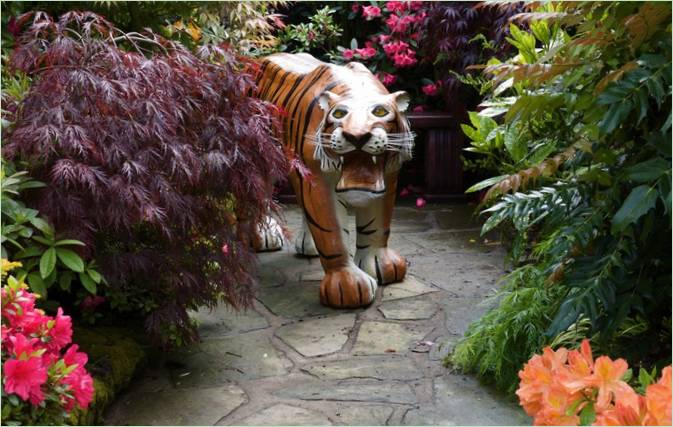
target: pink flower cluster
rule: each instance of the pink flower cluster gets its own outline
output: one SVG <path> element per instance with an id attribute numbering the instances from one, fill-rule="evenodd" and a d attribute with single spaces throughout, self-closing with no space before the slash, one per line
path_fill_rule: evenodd
<path id="1" fill-rule="evenodd" d="M 1 289 L 2 307 L 1 343 L 3 366 L 2 374 L 5 394 L 14 394 L 36 407 L 46 400 L 57 401 L 68 412 L 72 410 L 76 404 L 81 408 L 87 408 L 92 399 L 94 391 L 93 380 L 84 367 L 88 360 L 87 354 L 78 351 L 78 346 L 74 344 L 61 353 L 72 341 L 72 321 L 59 307 L 55 317 L 45 315 L 43 311 L 35 307 L 36 295 L 28 291 L 26 285 L 9 276 L 8 284 Z"/>
<path id="2" fill-rule="evenodd" d="M 355 59 L 372 61 L 379 70 L 376 75 L 385 86 L 389 87 L 399 82 L 401 78 L 391 71 L 395 69 L 399 70 L 412 68 L 418 64 L 419 60 L 417 56 L 417 44 L 422 38 L 423 25 L 427 15 L 425 11 L 426 4 L 422 1 L 387 1 L 383 7 L 373 6 L 363 6 L 355 2 L 351 9 L 353 13 L 360 14 L 367 22 L 376 19 L 381 19 L 381 31 L 371 36 L 363 48 L 342 50 L 342 58 L 347 61 Z M 436 96 L 438 89 L 438 85 L 427 85 L 420 89 L 428 96 Z M 381 50 L 384 55 L 380 54 Z"/>

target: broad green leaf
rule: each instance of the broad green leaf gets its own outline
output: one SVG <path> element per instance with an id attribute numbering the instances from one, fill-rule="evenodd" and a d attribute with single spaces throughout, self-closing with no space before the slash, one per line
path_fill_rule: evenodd
<path id="1" fill-rule="evenodd" d="M 655 180 L 671 169 L 671 164 L 660 157 L 656 157 L 629 167 L 625 170 L 627 178 L 637 183 L 643 183 Z"/>
<path id="2" fill-rule="evenodd" d="M 505 147 L 512 158 L 514 162 L 518 162 L 526 156 L 527 152 L 527 147 L 526 140 L 520 137 L 514 129 L 508 129 L 504 135 L 504 143 Z"/>
<path id="3" fill-rule="evenodd" d="M 65 271 L 60 274 L 59 281 L 59 285 L 62 290 L 67 291 L 69 292 L 71 288 L 71 284 L 73 277 L 73 273 L 69 271 Z"/>
<path id="4" fill-rule="evenodd" d="M 599 128 L 603 134 L 609 134 L 615 130 L 626 119 L 632 108 L 632 104 L 629 100 L 624 99 L 619 102 L 612 105 L 608 110 L 599 124 Z"/>
<path id="5" fill-rule="evenodd" d="M 70 239 L 63 239 L 65 240 L 60 240 L 55 243 L 54 246 L 77 245 L 78 246 L 86 246 L 84 243 L 78 240 Z"/>
<path id="6" fill-rule="evenodd" d="M 40 248 L 36 246 L 32 245 L 17 253 L 13 256 L 17 259 L 20 259 L 41 256 L 39 255 L 43 254 L 43 250 Z"/>
<path id="7" fill-rule="evenodd" d="M 46 298 L 47 292 L 47 288 L 39 274 L 40 273 L 34 272 L 28 274 L 27 278 L 27 282 L 31 291 L 38 294 L 44 298 Z"/>
<path id="8" fill-rule="evenodd" d="M 591 425 L 595 422 L 596 416 L 594 408 L 593 403 L 589 403 L 588 405 L 584 407 L 580 413 L 580 425 L 587 426 Z"/>
<path id="9" fill-rule="evenodd" d="M 91 269 L 87 269 L 87 273 L 97 285 L 98 284 L 101 282 L 102 278 L 102 277 L 98 271 Z"/>
<path id="10" fill-rule="evenodd" d="M 658 195 L 658 190 L 644 184 L 633 189 L 613 218 L 611 232 L 616 234 L 622 231 L 629 225 L 637 221 L 642 216 L 655 206 Z"/>
<path id="11" fill-rule="evenodd" d="M 48 246 L 53 246 L 54 244 L 55 243 L 53 239 L 49 239 L 39 236 L 33 236 L 32 238 L 40 243 L 41 243 Z"/>
<path id="12" fill-rule="evenodd" d="M 467 193 L 475 192 L 491 186 L 498 183 L 509 175 L 501 175 L 499 176 L 490 178 L 482 181 L 472 186 L 465 191 Z"/>
<path id="13" fill-rule="evenodd" d="M 44 233 L 49 235 L 53 235 L 53 230 L 51 226 L 44 220 L 38 217 L 35 217 L 30 220 L 31 224 Z"/>
<path id="14" fill-rule="evenodd" d="M 41 278 L 45 278 L 51 274 L 55 267 L 56 263 L 56 252 L 55 248 L 48 248 L 42 255 L 40 259 L 39 267 Z"/>
<path id="15" fill-rule="evenodd" d="M 61 248 L 57 248 L 56 251 L 59 259 L 70 269 L 76 272 L 80 273 L 84 271 L 84 263 L 80 256 L 74 252 L 68 249 Z"/>
<path id="16" fill-rule="evenodd" d="M 96 294 L 97 288 L 96 284 L 88 275 L 84 273 L 80 273 L 79 276 L 80 280 L 82 284 L 85 288 L 88 291 L 93 294 Z"/>

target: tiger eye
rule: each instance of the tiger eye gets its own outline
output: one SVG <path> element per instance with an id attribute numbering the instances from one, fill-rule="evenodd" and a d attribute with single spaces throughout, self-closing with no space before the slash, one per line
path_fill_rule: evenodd
<path id="1" fill-rule="evenodd" d="M 372 114 L 376 116 L 377 117 L 382 117 L 388 114 L 388 110 L 381 106 L 377 106 L 372 110 Z"/>
<path id="2" fill-rule="evenodd" d="M 347 111 L 342 109 L 336 109 L 332 114 L 333 117 L 337 119 L 340 119 L 344 117 L 347 113 Z"/>

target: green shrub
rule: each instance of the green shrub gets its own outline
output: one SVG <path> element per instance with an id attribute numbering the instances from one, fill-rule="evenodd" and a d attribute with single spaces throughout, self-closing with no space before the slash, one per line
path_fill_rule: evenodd
<path id="1" fill-rule="evenodd" d="M 518 49 L 518 54 L 505 62 L 491 60 L 485 71 L 491 75 L 490 98 L 463 128 L 472 143 L 472 149 L 492 159 L 498 176 L 472 187 L 471 192 L 490 187 L 485 197 L 487 219 L 482 232 L 505 226 L 515 231 L 508 259 L 518 268 L 512 276 L 535 270 L 536 280 L 527 285 L 541 300 L 550 299 L 545 309 L 538 307 L 535 315 L 512 302 L 513 296 L 525 298 L 523 290 L 507 290 L 501 306 L 476 323 L 457 349 L 453 360 L 460 366 L 486 375 L 495 374 L 500 386 L 511 389 L 523 360 L 578 324 L 587 325 L 583 333 L 593 337 L 597 347 L 621 354 L 637 335 L 641 344 L 628 352 L 632 364 L 670 360 L 671 273 L 671 5 L 662 3 L 616 3 L 547 4 L 542 11 L 517 17 L 530 21 L 530 32 L 511 26 L 509 42 Z M 521 328 L 516 316 L 529 316 L 535 326 L 525 341 L 519 342 Z M 484 362 L 469 362 L 467 355 L 477 354 Z M 515 329 L 505 334 L 498 325 L 509 324 Z"/>

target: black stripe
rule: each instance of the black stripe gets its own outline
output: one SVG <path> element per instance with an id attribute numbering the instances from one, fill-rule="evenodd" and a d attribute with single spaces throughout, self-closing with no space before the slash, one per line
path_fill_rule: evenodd
<path id="1" fill-rule="evenodd" d="M 393 262 L 392 265 L 393 265 L 394 273 L 394 281 L 397 281 L 397 271 L 395 262 Z"/>
<path id="2" fill-rule="evenodd" d="M 264 88 L 261 93 L 261 98 L 267 100 L 266 96 L 268 91 L 270 90 L 274 83 L 277 75 L 279 71 L 282 71 L 282 68 L 280 66 L 276 65 L 276 67 L 272 75 L 268 78 L 267 83 L 268 84 L 265 84 Z"/>
<path id="3" fill-rule="evenodd" d="M 378 230 L 376 229 L 372 230 L 366 231 L 358 231 L 358 234 L 366 235 L 370 235 L 376 232 Z"/>
<path id="4" fill-rule="evenodd" d="M 327 229 L 319 225 L 311 216 L 308 212 L 305 206 L 304 207 L 304 213 L 306 216 L 308 222 L 312 225 L 323 231 L 327 232 L 331 232 L 334 230 Z"/>
<path id="5" fill-rule="evenodd" d="M 375 219 L 376 218 L 372 218 L 368 223 L 362 226 L 356 226 L 356 230 L 359 232 L 364 231 L 368 226 L 372 224 Z"/>
<path id="6" fill-rule="evenodd" d="M 368 192 L 374 194 L 382 194 L 386 192 L 386 189 L 380 190 L 371 190 L 366 188 L 358 187 L 353 187 L 355 188 L 339 189 L 335 190 L 336 193 L 341 193 L 351 191 L 359 191 Z"/>
<path id="7" fill-rule="evenodd" d="M 338 286 L 340 298 L 340 306 L 343 306 L 343 290 L 340 282 L 338 282 L 337 286 Z"/>
<path id="8" fill-rule="evenodd" d="M 292 86 L 293 87 L 290 87 L 288 92 L 286 96 L 287 98 L 294 91 L 297 85 L 298 85 L 302 78 L 302 76 L 295 73 L 290 73 L 289 71 L 286 75 L 286 77 L 290 75 L 294 75 L 295 76 L 295 80 Z M 281 90 L 277 91 L 271 99 L 271 102 L 277 105 L 277 103 L 283 93 L 283 91 Z M 284 81 L 284 83 L 280 86 L 282 86 L 282 90 L 283 89 L 287 87 L 287 86 Z M 284 109 L 284 106 L 282 103 L 283 107 Z"/>
<path id="9" fill-rule="evenodd" d="M 342 231 L 349 235 L 350 235 L 350 231 L 347 229 L 343 228 Z"/>
<path id="10" fill-rule="evenodd" d="M 304 79 L 304 75 L 300 75 L 295 82 L 290 90 L 287 94 L 281 105 L 285 108 L 290 98 L 299 85 L 303 80 Z"/>
<path id="11" fill-rule="evenodd" d="M 279 75 L 273 80 L 278 82 L 277 86 L 273 92 L 274 93 L 268 93 L 266 97 L 270 102 L 274 103 L 274 99 L 279 92 L 280 91 L 285 87 L 283 80 L 290 74 L 284 70 L 282 70 L 283 74 Z M 271 87 L 268 89 L 271 89 L 272 85 Z"/>
<path id="12" fill-rule="evenodd" d="M 264 233 L 265 245 L 265 249 L 269 249 L 268 238 L 268 233 Z"/>
<path id="13" fill-rule="evenodd" d="M 361 258 L 358 262 L 358 267 L 361 268 L 362 268 L 362 260 Z"/>
<path id="14" fill-rule="evenodd" d="M 330 67 L 324 66 L 317 74 L 314 78 L 310 80 L 304 88 L 299 92 L 291 112 L 289 112 L 289 116 L 290 120 L 294 119 L 297 113 L 298 108 L 302 104 L 302 100 L 306 93 L 307 93 L 329 68 Z M 293 130 L 294 126 L 294 122 L 291 122 L 289 127 L 290 132 L 288 134 L 289 140 L 294 142 L 294 147 L 296 148 L 297 137 L 292 130 Z M 300 150 L 299 155 L 300 156 L 304 155 Z M 298 123 L 298 119 L 296 122 Z"/>
<path id="15" fill-rule="evenodd" d="M 302 254 L 305 254 L 305 250 L 304 247 L 306 234 L 304 231 L 302 238 L 302 242 L 301 246 L 302 250 Z"/>
<path id="16" fill-rule="evenodd" d="M 357 287 L 358 291 L 359 304 L 364 304 L 363 299 L 362 289 L 360 285 L 358 283 Z"/>
<path id="17" fill-rule="evenodd" d="M 383 234 L 385 236 L 389 236 L 390 234 L 390 230 L 389 228 L 385 230 Z"/>
<path id="18" fill-rule="evenodd" d="M 375 256 L 375 266 L 377 277 L 378 282 L 382 285 L 383 283 L 382 276 L 379 265 L 377 256 Z"/>
<path id="19" fill-rule="evenodd" d="M 347 209 L 348 208 L 347 206 L 342 200 L 338 199 L 337 200 L 343 207 Z"/>
<path id="20" fill-rule="evenodd" d="M 359 249 L 365 249 L 371 246 L 369 245 L 357 245 L 356 243 L 356 248 Z"/>
<path id="21" fill-rule="evenodd" d="M 310 123 L 312 112 L 319 99 L 319 96 L 313 98 L 308 107 L 306 114 L 304 118 L 304 124 L 303 129 L 299 127 L 298 131 L 301 130 L 297 136 L 301 142 L 299 148 L 300 153 L 303 153 L 304 139 L 305 141 L 304 135 Z M 334 82 L 326 86 L 323 91 L 327 91 L 335 87 L 338 83 Z"/>
<path id="22" fill-rule="evenodd" d="M 326 260 L 329 260 L 337 258 L 342 256 L 341 252 L 337 254 L 327 255 L 324 254 L 316 247 L 318 253 L 320 257 Z"/>

